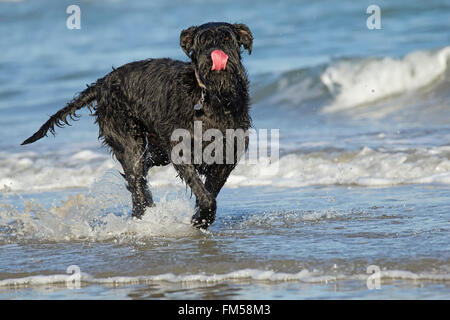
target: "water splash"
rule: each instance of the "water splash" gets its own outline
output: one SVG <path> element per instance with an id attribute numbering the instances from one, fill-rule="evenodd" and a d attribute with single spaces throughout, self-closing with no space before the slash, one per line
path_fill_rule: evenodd
<path id="1" fill-rule="evenodd" d="M 105 175 L 90 187 L 87 193 L 79 193 L 59 203 L 55 203 L 48 209 L 35 200 L 26 200 L 19 195 L 24 205 L 24 209 L 20 210 L 9 204 L 0 204 L 0 241 L 91 241 L 104 241 L 108 240 L 123 241 L 155 237 L 180 237 L 197 235 L 201 233 L 190 225 L 190 220 L 194 212 L 192 205 L 187 198 L 179 198 L 168 200 L 167 195 L 157 201 L 156 206 L 148 209 L 142 219 L 136 219 L 130 216 L 131 206 L 129 194 L 125 187 L 122 179 L 117 171 L 108 171 Z"/>

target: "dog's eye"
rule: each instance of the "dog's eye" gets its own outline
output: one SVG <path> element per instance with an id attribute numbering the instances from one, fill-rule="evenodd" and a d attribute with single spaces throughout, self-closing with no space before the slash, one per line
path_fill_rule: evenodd
<path id="1" fill-rule="evenodd" d="M 228 37 L 227 35 L 225 38 L 225 41 L 229 41 L 230 39 L 229 35 Z"/>

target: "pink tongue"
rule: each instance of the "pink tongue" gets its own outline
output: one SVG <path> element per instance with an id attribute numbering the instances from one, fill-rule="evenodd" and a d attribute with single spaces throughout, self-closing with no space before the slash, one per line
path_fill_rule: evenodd
<path id="1" fill-rule="evenodd" d="M 223 51 L 219 50 L 214 50 L 211 54 L 211 58 L 213 62 L 212 69 L 210 70 L 216 70 L 218 71 L 223 70 L 225 69 L 228 58 L 228 57 Z"/>

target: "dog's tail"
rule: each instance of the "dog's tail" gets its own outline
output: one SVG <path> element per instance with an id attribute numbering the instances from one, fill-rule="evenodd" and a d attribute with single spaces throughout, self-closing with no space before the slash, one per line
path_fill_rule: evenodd
<path id="1" fill-rule="evenodd" d="M 90 107 L 96 99 L 96 84 L 90 85 L 74 99 L 67 104 L 66 106 L 50 117 L 50 118 L 46 123 L 42 125 L 40 129 L 30 137 L 20 144 L 24 145 L 32 143 L 46 136 L 49 130 L 54 136 L 55 132 L 55 125 L 58 127 L 62 127 L 65 125 L 70 125 L 67 119 L 69 117 L 74 120 L 79 117 L 76 113 L 76 111 L 84 107 L 88 106 Z"/>

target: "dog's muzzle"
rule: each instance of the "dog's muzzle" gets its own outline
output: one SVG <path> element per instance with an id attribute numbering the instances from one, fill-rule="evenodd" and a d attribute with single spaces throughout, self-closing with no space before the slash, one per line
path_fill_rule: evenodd
<path id="1" fill-rule="evenodd" d="M 215 50 L 211 52 L 211 57 L 213 64 L 211 70 L 222 71 L 220 70 L 225 70 L 227 61 L 229 56 L 222 51 L 220 50 Z"/>

